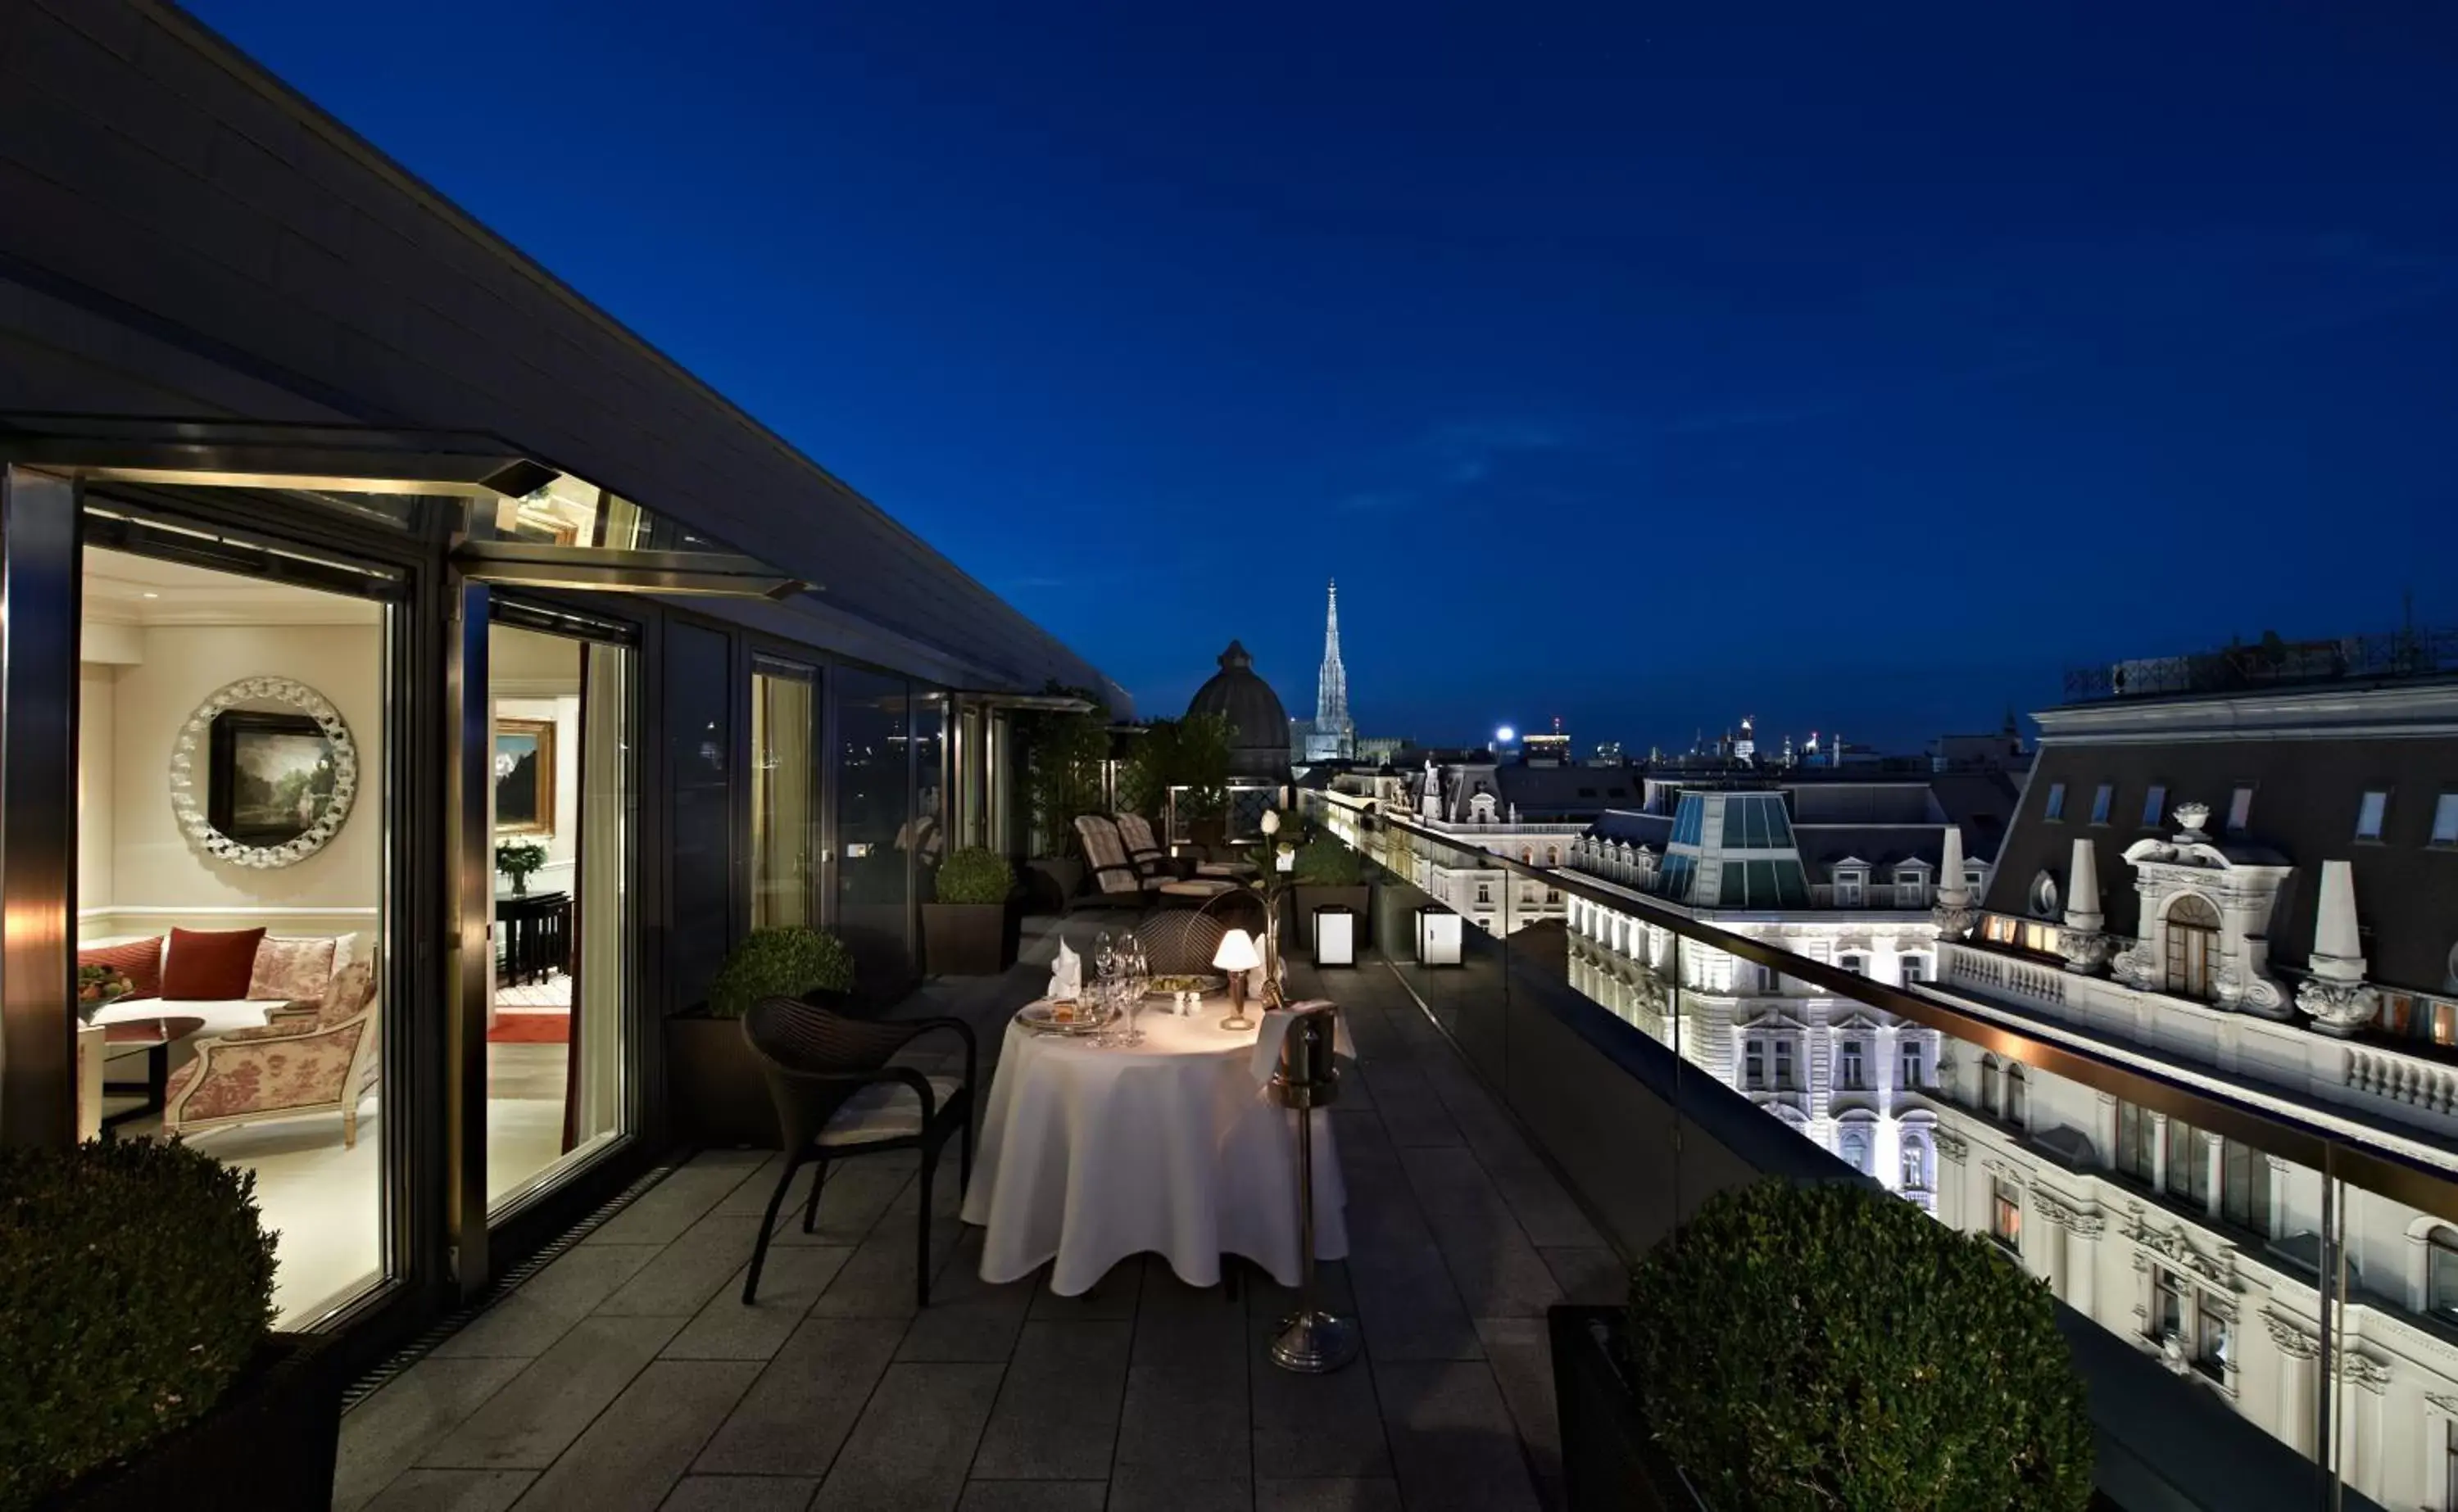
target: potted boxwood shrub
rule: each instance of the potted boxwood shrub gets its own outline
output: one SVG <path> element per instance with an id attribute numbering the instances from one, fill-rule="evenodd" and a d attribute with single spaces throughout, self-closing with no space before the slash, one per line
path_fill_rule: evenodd
<path id="1" fill-rule="evenodd" d="M 2052 1296 L 1981 1239 L 1947 1229 L 1912 1205 L 1858 1182 L 1802 1184 L 1770 1181 L 1713 1196 L 1674 1240 L 1650 1253 L 1634 1271 L 1628 1308 L 1553 1307 L 1550 1320 L 1568 1498 L 1573 1507 L 1788 1512 L 1861 1507 L 1924 1512 L 2080 1512 L 2093 1499 L 2093 1438 L 2082 1385 L 2053 1317 Z"/>
<path id="2" fill-rule="evenodd" d="M 1356 944 L 1360 951 L 1366 945 L 1372 901 L 1360 857 L 1344 842 L 1329 834 L 1319 834 L 1300 844 L 1294 859 L 1295 907 L 1310 956 L 1315 950 L 1314 910 L 1323 905 L 1344 905 L 1356 915 Z"/>
<path id="3" fill-rule="evenodd" d="M 712 983 L 703 1010 L 668 1018 L 665 1027 L 668 1087 L 677 1133 L 695 1144 L 777 1148 L 781 1141 L 764 1086 L 739 1022 L 754 1003 L 771 996 L 795 997 L 841 1009 L 855 984 L 852 955 L 835 935 L 800 925 L 755 930 L 734 947 Z"/>
<path id="4" fill-rule="evenodd" d="M 150 1512 L 228 1495 L 267 1509 L 331 1506 L 342 1387 L 328 1337 L 271 1334 L 275 1246 L 259 1223 L 252 1173 L 226 1167 L 180 1143 L 131 1140 L 0 1150 L 0 1508 L 143 1509 Z"/>
<path id="5" fill-rule="evenodd" d="M 1008 860 L 988 849 L 976 846 L 957 849 L 940 865 L 935 878 L 935 901 L 922 905 L 926 968 L 933 975 L 996 975 L 1014 963 L 1017 943 L 1016 922 L 1009 903 L 1015 880 Z"/>

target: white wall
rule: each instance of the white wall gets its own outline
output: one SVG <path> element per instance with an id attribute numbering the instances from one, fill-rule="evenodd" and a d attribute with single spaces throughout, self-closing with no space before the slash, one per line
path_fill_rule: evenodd
<path id="1" fill-rule="evenodd" d="M 578 641 L 499 625 L 490 630 L 490 683 L 494 719 L 548 720 L 554 725 L 554 796 L 551 833 L 498 837 L 500 840 L 533 840 L 547 847 L 549 862 L 528 881 L 531 892 L 575 891 L 581 751 L 580 691 L 583 648 Z M 509 886 L 508 880 L 498 878 L 498 886 Z"/>
<path id="2" fill-rule="evenodd" d="M 90 661 L 81 667 L 78 747 L 77 904 L 80 911 L 109 906 L 113 900 L 115 869 L 115 688 L 118 667 Z"/>
<path id="3" fill-rule="evenodd" d="M 229 913 L 235 920 L 323 910 L 365 910 L 369 921 L 382 897 L 384 788 L 381 628 L 370 624 L 298 626 L 150 626 L 139 631 L 141 659 L 113 668 L 88 664 L 81 687 L 86 702 L 80 720 L 80 909 L 109 909 L 120 917 L 189 910 Z M 354 809 L 330 844 L 293 867 L 245 870 L 211 859 L 181 830 L 170 799 L 169 770 L 177 736 L 190 715 L 212 692 L 240 677 L 265 674 L 285 675 L 316 689 L 338 708 L 360 752 L 360 785 Z M 90 917 L 83 922 L 88 936 L 114 933 L 113 921 Z"/>

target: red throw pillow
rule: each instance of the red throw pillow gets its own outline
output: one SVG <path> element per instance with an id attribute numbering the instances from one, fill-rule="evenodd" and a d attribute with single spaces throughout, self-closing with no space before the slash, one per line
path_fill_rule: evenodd
<path id="1" fill-rule="evenodd" d="M 79 966 L 101 965 L 115 969 L 131 982 L 133 998 L 155 998 L 160 994 L 163 940 L 159 936 L 119 944 L 81 948 L 76 955 Z"/>
<path id="2" fill-rule="evenodd" d="M 161 997 L 175 1001 L 240 1001 L 246 997 L 258 948 L 266 931 L 262 928 L 228 931 L 191 931 L 172 928 L 161 974 Z"/>

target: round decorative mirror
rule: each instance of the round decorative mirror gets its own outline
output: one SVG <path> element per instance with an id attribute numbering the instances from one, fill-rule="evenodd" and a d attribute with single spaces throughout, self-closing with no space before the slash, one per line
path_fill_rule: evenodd
<path id="1" fill-rule="evenodd" d="M 171 765 L 171 799 L 182 828 L 208 855 L 235 865 L 267 870 L 295 864 L 321 850 L 338 832 L 354 803 L 359 775 L 356 749 L 347 726 L 330 701 L 307 685 L 275 675 L 238 679 L 212 694 L 188 718 L 177 736 Z"/>

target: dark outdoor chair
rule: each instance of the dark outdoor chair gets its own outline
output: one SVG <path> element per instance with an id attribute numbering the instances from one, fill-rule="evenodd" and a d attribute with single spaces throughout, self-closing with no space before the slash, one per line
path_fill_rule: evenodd
<path id="1" fill-rule="evenodd" d="M 1172 857 L 1160 846 L 1149 821 L 1132 811 L 1117 813 L 1113 819 L 1131 862 L 1147 881 L 1184 879 L 1196 875 L 1196 864 L 1191 860 Z"/>
<path id="2" fill-rule="evenodd" d="M 767 1206 L 743 1288 L 742 1303 L 751 1305 L 782 1203 L 801 1165 L 817 1166 L 802 1218 L 803 1232 L 813 1232 L 828 1162 L 906 1150 L 921 1150 L 916 1292 L 918 1305 L 927 1306 L 932 1181 L 941 1150 L 952 1135 L 960 1145 L 960 1194 L 969 1183 L 977 1045 L 971 1027 L 957 1018 L 940 1017 L 896 1022 L 860 1021 L 792 998 L 773 997 L 758 1002 L 744 1017 L 743 1033 L 760 1064 L 783 1136 L 785 1166 Z M 886 1063 L 899 1049 L 925 1033 L 953 1029 L 964 1042 L 964 1073 L 961 1081 Z"/>

